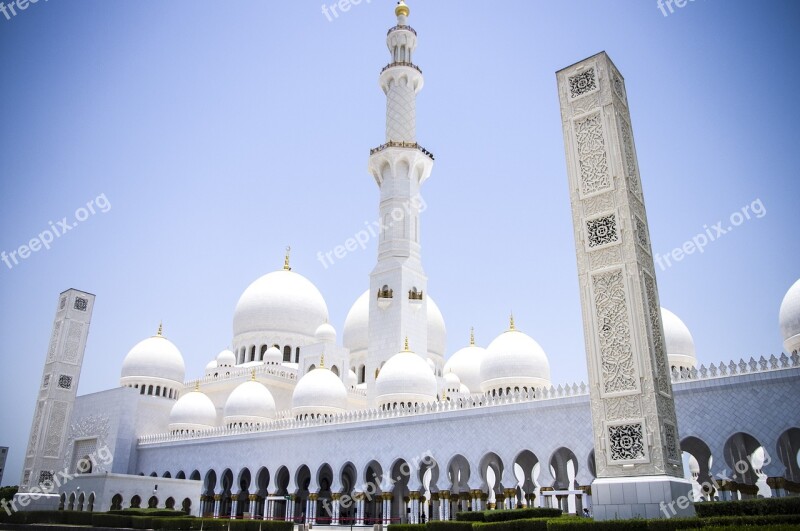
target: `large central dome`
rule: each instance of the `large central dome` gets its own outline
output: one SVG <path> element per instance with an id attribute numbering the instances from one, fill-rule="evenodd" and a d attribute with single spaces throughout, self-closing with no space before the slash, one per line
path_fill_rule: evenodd
<path id="1" fill-rule="evenodd" d="M 313 338 L 317 328 L 329 318 L 327 306 L 319 290 L 306 278 L 289 270 L 279 270 L 260 277 L 249 286 L 240 297 L 235 310 L 233 322 L 234 337 L 246 334 L 265 332 L 299 334 Z"/>

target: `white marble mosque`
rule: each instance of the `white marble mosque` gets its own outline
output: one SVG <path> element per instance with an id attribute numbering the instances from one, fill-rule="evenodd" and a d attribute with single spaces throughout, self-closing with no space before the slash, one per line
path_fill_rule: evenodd
<path id="1" fill-rule="evenodd" d="M 445 319 L 427 289 L 419 239 L 419 209 L 414 200 L 433 167 L 433 155 L 416 143 L 415 98 L 424 85 L 421 71 L 412 61 L 418 34 L 408 25 L 409 9 L 402 1 L 396 8 L 397 22 L 386 35 L 391 60 L 379 75 L 387 100 L 385 143 L 370 151 L 369 168 L 380 189 L 380 216 L 394 221 L 379 237 L 377 262 L 363 293 L 356 293 L 340 337 L 330 323 L 325 298 L 309 279 L 291 268 L 288 250 L 282 267 L 255 280 L 242 294 L 233 313 L 232 349 L 222 351 L 203 368 L 186 369 L 179 347 L 168 340 L 169 325 L 133 346 L 122 360 L 119 385 L 102 392 L 75 396 L 95 296 L 75 289 L 61 293 L 21 483 L 24 493 L 56 480 L 63 469 L 76 477 L 58 484 L 56 502 L 65 510 L 101 511 L 126 507 L 176 507 L 191 513 L 235 518 L 300 519 L 319 525 L 452 519 L 460 511 L 527 506 L 559 507 L 574 514 L 601 502 L 591 490 L 598 471 L 589 384 L 551 381 L 550 360 L 540 345 L 511 316 L 508 328 L 485 346 L 466 336 L 447 343 Z M 775 303 L 786 352 L 718 361 L 719 352 L 696 352 L 690 329 L 674 313 L 662 308 L 660 313 L 685 481 L 692 484 L 694 501 L 800 494 L 800 410 L 796 407 L 800 378 L 800 279 Z M 623 505 L 619 517 L 632 515 Z"/>

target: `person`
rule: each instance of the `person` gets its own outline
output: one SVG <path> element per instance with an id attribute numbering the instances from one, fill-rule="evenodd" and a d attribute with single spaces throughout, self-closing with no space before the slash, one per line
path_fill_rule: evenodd
<path id="1" fill-rule="evenodd" d="M 583 508 L 583 516 L 588 518 L 589 516 L 590 518 L 590 513 L 588 508 Z"/>
<path id="2" fill-rule="evenodd" d="M 419 520 L 421 524 L 425 524 L 426 516 L 424 512 L 420 512 L 420 516 Z"/>

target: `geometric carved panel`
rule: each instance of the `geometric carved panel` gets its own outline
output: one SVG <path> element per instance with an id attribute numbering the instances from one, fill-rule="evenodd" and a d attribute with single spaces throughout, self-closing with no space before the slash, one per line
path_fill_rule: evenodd
<path id="1" fill-rule="evenodd" d="M 632 346 L 631 331 L 628 314 L 628 307 L 625 295 L 625 286 L 622 268 L 605 273 L 592 276 L 594 300 L 597 319 L 597 335 L 599 342 L 604 393 L 613 393 L 639 390 Z"/>
<path id="2" fill-rule="evenodd" d="M 72 377 L 67 375 L 60 375 L 59 378 L 58 383 L 58 387 L 64 389 L 71 389 L 72 383 Z"/>
<path id="3" fill-rule="evenodd" d="M 665 439 L 665 445 L 668 459 L 674 462 L 680 461 L 681 458 L 678 447 L 678 440 L 675 426 L 668 423 L 664 423 L 663 428 Z"/>
<path id="4" fill-rule="evenodd" d="M 572 99 L 576 98 L 591 91 L 595 90 L 597 86 L 594 68 L 589 68 L 584 71 L 576 75 L 569 78 L 570 95 Z"/>
<path id="5" fill-rule="evenodd" d="M 646 458 L 644 436 L 642 423 L 634 423 L 632 424 L 625 424 L 608 426 L 608 436 L 610 459 L 613 461 L 623 461 L 640 460 Z"/>
<path id="6" fill-rule="evenodd" d="M 575 122 L 575 129 L 581 178 L 581 194 L 586 195 L 596 193 L 610 188 L 612 183 L 609 177 L 608 164 L 602 120 L 600 113 L 595 114 Z"/>
<path id="7" fill-rule="evenodd" d="M 616 221 L 614 213 L 609 215 L 589 220 L 586 223 L 588 235 L 588 242 L 589 248 L 593 248 L 613 243 L 618 241 L 618 234 Z"/>
<path id="8" fill-rule="evenodd" d="M 650 251 L 646 225 L 640 218 L 635 216 L 634 221 L 636 240 L 639 244 L 645 251 L 649 253 Z"/>
<path id="9" fill-rule="evenodd" d="M 88 302 L 85 298 L 78 297 L 75 299 L 74 308 L 77 310 L 82 311 L 86 311 Z"/>

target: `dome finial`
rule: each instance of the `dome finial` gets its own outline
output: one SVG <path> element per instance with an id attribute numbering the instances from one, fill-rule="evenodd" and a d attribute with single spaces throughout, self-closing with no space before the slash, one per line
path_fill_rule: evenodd
<path id="1" fill-rule="evenodd" d="M 516 331 L 514 319 L 513 312 L 511 312 L 510 317 L 510 325 L 509 330 L 511 331 Z"/>
<path id="2" fill-rule="evenodd" d="M 257 369 L 253 368 L 251 374 L 251 381 L 256 381 L 256 370 Z"/>
<path id="3" fill-rule="evenodd" d="M 285 259 L 284 264 L 284 268 L 282 268 L 286 271 L 291 271 L 290 262 L 290 257 L 291 247 L 287 245 L 286 250 Z"/>
<path id="4" fill-rule="evenodd" d="M 163 337 L 163 323 L 160 321 L 156 336 L 159 337 Z"/>
<path id="5" fill-rule="evenodd" d="M 409 352 L 409 343 L 408 336 L 405 337 L 404 346 L 404 350 L 405 352 Z"/>
<path id="6" fill-rule="evenodd" d="M 198 392 L 200 391 L 200 387 L 199 378 L 195 383 L 195 391 Z"/>
<path id="7" fill-rule="evenodd" d="M 410 9 L 406 4 L 404 0 L 399 0 L 395 9 L 395 13 L 397 17 L 403 16 L 408 17 L 410 13 Z"/>
<path id="8" fill-rule="evenodd" d="M 470 346 L 474 346 L 475 345 L 474 328 L 475 327 L 471 327 L 470 330 Z"/>
<path id="9" fill-rule="evenodd" d="M 322 353 L 320 359 L 320 368 L 325 368 L 324 361 L 324 353 Z"/>

